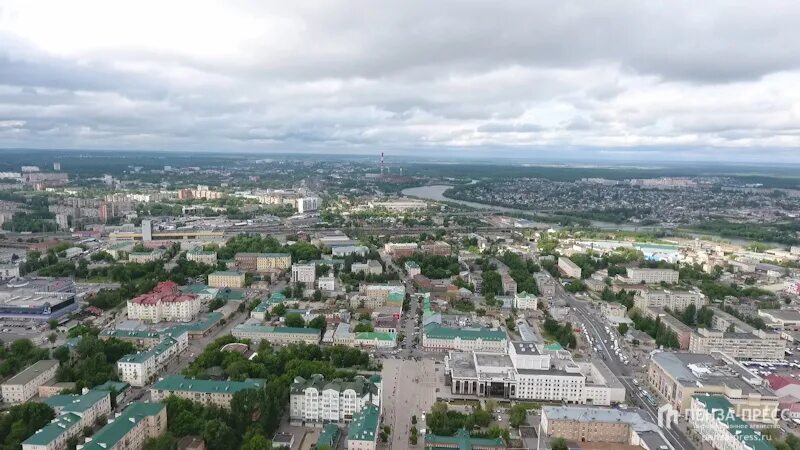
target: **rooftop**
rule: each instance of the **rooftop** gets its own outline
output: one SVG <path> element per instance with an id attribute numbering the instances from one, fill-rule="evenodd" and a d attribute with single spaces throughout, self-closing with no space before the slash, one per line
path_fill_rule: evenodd
<path id="1" fill-rule="evenodd" d="M 347 440 L 366 441 L 375 442 L 377 435 L 377 431 L 379 416 L 378 406 L 370 405 L 364 408 L 353 416 L 353 419 L 349 426 Z"/>
<path id="2" fill-rule="evenodd" d="M 265 380 L 261 379 L 247 379 L 241 382 L 235 381 L 201 380 L 186 377 L 179 375 L 172 375 L 154 383 L 152 389 L 171 391 L 186 391 L 208 393 L 234 393 L 248 389 L 256 389 L 264 386 Z"/>
<path id="3" fill-rule="evenodd" d="M 430 324 L 424 328 L 424 333 L 427 338 L 438 339 L 454 339 L 459 338 L 463 340 L 476 340 L 480 339 L 486 341 L 502 341 L 507 339 L 507 334 L 502 330 L 494 330 L 486 328 L 452 328 L 439 326 L 438 324 Z"/>
<path id="4" fill-rule="evenodd" d="M 483 449 L 496 447 L 497 449 L 506 448 L 504 441 L 500 438 L 491 439 L 483 438 L 472 438 L 466 430 L 462 428 L 456 432 L 455 436 L 443 436 L 428 434 L 425 437 L 425 448 L 453 448 L 461 450 L 470 450 L 475 447 L 479 447 Z"/>
<path id="5" fill-rule="evenodd" d="M 72 412 L 73 413 L 82 413 L 96 404 L 109 396 L 109 392 L 105 390 L 90 390 L 82 395 L 75 394 L 71 395 L 55 395 L 44 399 L 41 401 L 55 409 L 60 409 L 62 413 Z"/>
<path id="6" fill-rule="evenodd" d="M 321 330 L 314 328 L 286 327 L 280 327 L 252 324 L 242 324 L 237 326 L 233 329 L 244 332 L 269 333 L 294 333 L 314 335 L 314 334 L 319 335 Z"/>
<path id="7" fill-rule="evenodd" d="M 768 440 L 759 433 L 755 431 L 745 422 L 734 413 L 734 409 L 732 405 L 728 400 L 721 396 L 709 395 L 696 395 L 693 398 L 703 405 L 707 412 L 711 413 L 715 417 L 717 421 L 722 423 L 727 427 L 729 432 L 738 440 L 746 443 L 749 448 L 753 450 L 775 450 L 773 446 L 766 441 Z"/>
<path id="8" fill-rule="evenodd" d="M 77 425 L 80 422 L 81 416 L 73 413 L 66 413 L 58 416 L 52 421 L 37 431 L 27 439 L 23 441 L 23 445 L 29 445 L 46 446 L 53 441 L 70 428 Z"/>
<path id="9" fill-rule="evenodd" d="M 43 372 L 45 372 L 59 365 L 58 360 L 40 360 L 28 367 L 13 377 L 5 381 L 3 384 L 7 385 L 12 384 L 16 385 L 17 384 L 22 385 L 26 384 L 38 376 Z"/>
<path id="10" fill-rule="evenodd" d="M 148 416 L 153 416 L 159 414 L 166 406 L 160 403 L 149 403 L 133 402 L 119 416 L 100 429 L 83 448 L 85 450 L 106 450 L 112 447 L 131 431 L 134 427 Z"/>

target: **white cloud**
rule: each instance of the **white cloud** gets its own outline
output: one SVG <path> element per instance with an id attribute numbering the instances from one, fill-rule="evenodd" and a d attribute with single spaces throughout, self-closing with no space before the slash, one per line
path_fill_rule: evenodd
<path id="1" fill-rule="evenodd" d="M 0 146 L 34 147 L 317 150 L 380 147 L 406 149 L 431 147 L 480 149 L 566 146 L 584 148 L 610 147 L 752 148 L 755 153 L 800 145 L 800 26 L 800 3 L 784 1 L 633 2 L 547 2 L 409 1 L 394 5 L 371 1 L 143 1 L 135 2 L 2 0 L 0 8 Z"/>

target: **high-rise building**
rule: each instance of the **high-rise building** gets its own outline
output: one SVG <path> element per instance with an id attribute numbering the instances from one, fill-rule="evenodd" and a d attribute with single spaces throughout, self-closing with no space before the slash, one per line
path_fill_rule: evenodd
<path id="1" fill-rule="evenodd" d="M 152 224 L 151 220 L 142 220 L 141 226 L 142 228 L 142 241 L 152 241 Z"/>

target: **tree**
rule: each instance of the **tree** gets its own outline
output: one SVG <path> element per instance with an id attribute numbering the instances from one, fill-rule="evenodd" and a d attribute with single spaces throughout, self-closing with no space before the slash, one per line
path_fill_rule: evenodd
<path id="1" fill-rule="evenodd" d="M 177 447 L 177 441 L 175 437 L 171 433 L 167 432 L 160 436 L 152 438 L 147 439 L 145 442 L 142 450 L 175 450 Z"/>
<path id="2" fill-rule="evenodd" d="M 517 428 L 526 423 L 527 419 L 527 411 L 524 405 L 518 404 L 510 407 L 509 418 L 509 423 L 512 427 Z"/>
<path id="3" fill-rule="evenodd" d="M 318 315 L 313 319 L 309 322 L 308 327 L 310 328 L 314 328 L 318 329 L 323 333 L 325 332 L 327 325 L 326 318 L 322 315 Z"/>
<path id="4" fill-rule="evenodd" d="M 359 323 L 354 327 L 353 332 L 370 332 L 374 331 L 374 328 L 372 324 L 368 323 Z"/>
<path id="5" fill-rule="evenodd" d="M 620 334 L 624 336 L 628 331 L 629 327 L 628 328 L 628 324 L 624 323 L 620 323 L 618 326 L 618 330 Z"/>
<path id="6" fill-rule="evenodd" d="M 0 448 L 7 449 L 17 449 L 21 448 L 21 442 L 31 436 L 39 429 L 46 425 L 55 417 L 55 413 L 51 407 L 42 403 L 30 402 L 12 407 L 4 414 L 0 418 Z"/>
<path id="7" fill-rule="evenodd" d="M 48 336 L 48 340 L 52 345 L 57 339 L 57 335 L 54 333 L 50 333 Z"/>
<path id="8" fill-rule="evenodd" d="M 274 315 L 279 317 L 284 315 L 285 313 L 286 315 L 286 307 L 281 303 L 274 305 L 271 312 Z"/>
<path id="9" fill-rule="evenodd" d="M 49 328 L 50 330 L 54 330 L 57 329 L 58 325 L 58 320 L 56 319 L 52 319 L 48 321 Z"/>
<path id="10" fill-rule="evenodd" d="M 305 321 L 302 316 L 298 313 L 290 313 L 285 316 L 284 321 L 284 325 L 288 327 L 296 327 L 300 328 L 305 326 Z"/>
<path id="11" fill-rule="evenodd" d="M 322 300 L 322 294 L 321 290 L 317 289 L 316 289 L 313 294 L 312 297 L 313 301 L 318 302 Z"/>
<path id="12" fill-rule="evenodd" d="M 272 450 L 273 448 L 271 442 L 266 439 L 263 435 L 257 434 L 252 434 L 245 440 L 241 447 L 241 450 Z"/>
<path id="13" fill-rule="evenodd" d="M 551 450 L 568 450 L 568 448 L 566 440 L 562 437 L 557 437 L 551 441 Z"/>

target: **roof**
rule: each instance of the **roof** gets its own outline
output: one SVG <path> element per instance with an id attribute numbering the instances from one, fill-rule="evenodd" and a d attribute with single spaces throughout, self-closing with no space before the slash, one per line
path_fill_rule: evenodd
<path id="1" fill-rule="evenodd" d="M 218 289 L 216 288 L 211 288 L 205 284 L 195 283 L 197 284 L 192 284 L 184 286 L 180 288 L 181 292 L 191 294 L 199 294 L 207 292 L 210 289 Z"/>
<path id="2" fill-rule="evenodd" d="M 324 445 L 329 446 L 333 448 L 338 440 L 341 432 L 338 426 L 331 423 L 329 423 L 324 426 L 322 431 L 316 443 L 316 447 L 319 448 Z"/>
<path id="3" fill-rule="evenodd" d="M 360 340 L 368 340 L 391 341 L 395 341 L 396 336 L 394 333 L 382 332 L 356 332 L 355 335 L 355 339 Z"/>
<path id="4" fill-rule="evenodd" d="M 459 338 L 463 340 L 476 340 L 480 339 L 486 341 L 502 341 L 507 339 L 507 334 L 502 330 L 493 330 L 486 328 L 452 328 L 439 326 L 438 324 L 431 324 L 425 327 L 424 331 L 426 338 L 439 339 L 454 339 Z"/>
<path id="5" fill-rule="evenodd" d="M 778 390 L 786 386 L 791 385 L 800 385 L 800 381 L 793 378 L 788 377 L 775 374 L 771 374 L 766 377 L 766 379 L 769 385 L 773 390 Z"/>
<path id="6" fill-rule="evenodd" d="M 321 330 L 314 328 L 286 327 L 279 327 L 251 324 L 240 324 L 235 327 L 234 330 L 259 333 L 297 333 L 313 335 L 319 335 Z"/>
<path id="7" fill-rule="evenodd" d="M 152 389 L 172 391 L 184 391 L 208 393 L 229 393 L 233 394 L 237 392 L 249 389 L 257 389 L 264 386 L 265 380 L 261 379 L 247 379 L 244 381 L 232 381 L 202 380 L 189 378 L 179 375 L 172 375 L 154 383 Z"/>
<path id="8" fill-rule="evenodd" d="M 369 405 L 364 408 L 353 416 L 353 419 L 349 426 L 347 438 L 350 440 L 374 442 L 376 440 L 379 415 L 378 407 L 374 405 Z"/>
<path id="9" fill-rule="evenodd" d="M 211 276 L 242 276 L 246 275 L 242 272 L 234 271 L 215 271 L 208 275 Z"/>
<path id="10" fill-rule="evenodd" d="M 244 290 L 225 288 L 219 290 L 215 298 L 227 301 L 232 300 L 242 300 L 245 298 L 245 294 Z"/>
<path id="11" fill-rule="evenodd" d="M 140 363 L 145 361 L 154 356 L 159 355 L 167 350 L 177 343 L 177 341 L 171 337 L 167 337 L 161 341 L 151 349 L 134 354 L 124 355 L 118 362 L 129 363 Z"/>
<path id="12" fill-rule="evenodd" d="M 696 395 L 693 398 L 703 405 L 707 412 L 711 413 L 717 421 L 725 425 L 730 434 L 753 450 L 775 450 L 773 446 L 768 443 L 767 439 L 755 431 L 745 422 L 735 414 L 733 406 L 728 400 L 721 396 L 709 395 Z"/>
<path id="13" fill-rule="evenodd" d="M 45 446 L 56 439 L 57 437 L 66 432 L 66 430 L 74 426 L 77 426 L 81 419 L 81 416 L 73 413 L 68 413 L 60 415 L 48 424 L 38 430 L 21 444 L 25 445 L 37 445 Z"/>
<path id="14" fill-rule="evenodd" d="M 105 390 L 90 390 L 82 395 L 75 394 L 71 395 L 56 395 L 43 399 L 42 402 L 55 409 L 58 408 L 63 412 L 82 413 L 109 396 L 109 392 Z"/>
<path id="15" fill-rule="evenodd" d="M 139 423 L 147 416 L 153 416 L 158 414 L 167 407 L 160 403 L 149 403 L 133 402 L 121 414 L 121 415 L 103 427 L 93 436 L 91 441 L 86 443 L 83 448 L 85 450 L 105 450 L 112 447 L 124 437 Z"/>
<path id="16" fill-rule="evenodd" d="M 29 366 L 10 379 L 6 380 L 3 384 L 6 385 L 14 385 L 18 384 L 23 385 L 31 381 L 42 373 L 60 365 L 57 360 L 40 360 Z"/>
<path id="17" fill-rule="evenodd" d="M 368 381 L 364 376 L 355 376 L 352 381 L 346 381 L 340 378 L 326 381 L 322 375 L 318 374 L 314 374 L 310 378 L 296 377 L 290 387 L 290 393 L 301 393 L 309 388 L 313 388 L 319 391 L 330 390 L 334 390 L 338 392 L 343 392 L 347 390 L 353 390 L 358 396 L 365 396 L 369 394 L 378 395 L 378 388 L 376 384 L 381 382 L 380 378 L 371 377 Z"/>
<path id="18" fill-rule="evenodd" d="M 506 448 L 504 441 L 500 438 L 489 439 L 487 438 L 472 438 L 464 428 L 458 430 L 454 436 L 442 436 L 430 434 L 425 436 L 425 448 L 455 448 L 461 450 L 469 450 L 477 446 L 484 448 L 489 447 Z"/>

